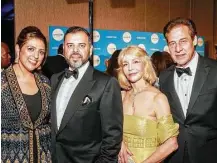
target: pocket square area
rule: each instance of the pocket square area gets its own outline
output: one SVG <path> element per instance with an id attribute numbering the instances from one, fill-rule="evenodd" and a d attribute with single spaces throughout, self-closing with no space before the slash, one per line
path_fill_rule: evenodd
<path id="1" fill-rule="evenodd" d="M 86 105 L 92 102 L 92 98 L 91 97 L 87 95 L 88 96 L 85 96 L 82 102 L 82 106 Z"/>

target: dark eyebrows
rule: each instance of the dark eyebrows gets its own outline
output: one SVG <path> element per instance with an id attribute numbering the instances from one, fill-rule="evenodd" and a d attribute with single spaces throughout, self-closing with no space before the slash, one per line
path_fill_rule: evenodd
<path id="1" fill-rule="evenodd" d="M 33 48 L 36 49 L 36 47 L 32 45 L 28 45 L 25 47 L 29 48 Z"/>
<path id="2" fill-rule="evenodd" d="M 182 38 L 178 41 L 188 40 L 188 38 L 184 37 L 185 38 Z M 167 42 L 170 43 L 175 42 L 177 41 L 169 41 L 171 42 Z"/>
<path id="3" fill-rule="evenodd" d="M 189 40 L 187 38 L 183 38 L 178 41 L 182 41 Z"/>
<path id="4" fill-rule="evenodd" d="M 32 48 L 36 49 L 36 47 L 32 45 L 27 45 L 27 48 Z M 38 49 L 41 51 L 47 51 L 44 49 Z"/>
<path id="5" fill-rule="evenodd" d="M 67 43 L 67 45 L 74 45 L 76 43 Z M 86 45 L 86 43 L 77 43 L 80 45 Z"/>

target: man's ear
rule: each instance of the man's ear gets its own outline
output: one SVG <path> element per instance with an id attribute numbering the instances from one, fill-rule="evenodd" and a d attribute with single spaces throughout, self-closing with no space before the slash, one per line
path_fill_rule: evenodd
<path id="1" fill-rule="evenodd" d="M 198 40 L 196 35 L 194 36 L 193 45 L 196 46 L 197 44 L 197 40 Z"/>
<path id="2" fill-rule="evenodd" d="M 91 45 L 90 49 L 90 53 L 89 57 L 91 57 L 93 53 L 93 45 Z"/>

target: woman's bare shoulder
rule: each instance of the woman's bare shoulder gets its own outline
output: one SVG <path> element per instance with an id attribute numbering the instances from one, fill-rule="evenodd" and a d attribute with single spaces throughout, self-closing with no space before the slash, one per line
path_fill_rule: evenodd
<path id="1" fill-rule="evenodd" d="M 149 94 L 154 97 L 158 95 L 159 94 L 161 94 L 161 91 L 155 87 L 153 86 L 149 86 L 144 92 L 144 93 Z"/>
<path id="2" fill-rule="evenodd" d="M 164 102 L 168 103 L 167 98 L 165 95 L 166 94 L 164 94 L 157 88 L 153 86 L 150 86 L 147 90 L 147 91 L 143 93 L 146 93 L 151 97 L 153 98 L 153 102 L 158 103 L 166 103 Z"/>
<path id="3" fill-rule="evenodd" d="M 154 98 L 154 102 L 155 110 L 157 114 L 158 118 L 159 117 L 170 114 L 170 108 L 166 95 L 161 92 L 159 92 Z"/>

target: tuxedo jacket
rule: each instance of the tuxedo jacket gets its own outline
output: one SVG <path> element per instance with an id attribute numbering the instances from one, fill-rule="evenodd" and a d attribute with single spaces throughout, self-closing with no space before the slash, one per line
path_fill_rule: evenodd
<path id="1" fill-rule="evenodd" d="M 42 71 L 44 75 L 48 77 L 50 79 L 53 74 L 58 73 L 64 70 L 64 69 L 69 67 L 64 57 L 60 55 L 55 55 L 57 56 L 49 56 L 46 61 L 43 67 L 42 66 Z"/>
<path id="2" fill-rule="evenodd" d="M 199 57 L 198 63 L 189 104 L 185 118 L 182 107 L 174 86 L 174 76 L 175 66 L 173 66 L 161 73 L 160 78 L 160 88 L 163 93 L 167 96 L 171 109 L 172 114 L 175 122 L 179 123 L 180 127 L 180 133 L 178 137 L 178 143 L 179 147 L 177 151 L 170 156 L 167 161 L 170 163 L 183 163 L 183 158 L 185 145 L 187 146 L 189 158 L 192 163 L 210 163 L 217 162 L 217 62 L 213 60 L 203 57 Z"/>
<path id="3" fill-rule="evenodd" d="M 62 119 L 59 129 L 57 127 L 56 117 L 58 113 L 56 113 L 56 99 L 59 89 L 64 77 L 64 73 L 62 72 L 52 76 L 51 80 L 53 92 L 52 99 L 52 109 L 51 113 L 52 123 L 52 142 L 53 150 L 52 152 L 53 162 L 62 163 L 113 163 L 117 162 L 117 157 L 121 146 L 123 130 L 123 111 L 120 87 L 116 79 L 96 70 L 90 65 L 87 69 L 84 75 L 78 84 L 70 99 Z"/>

